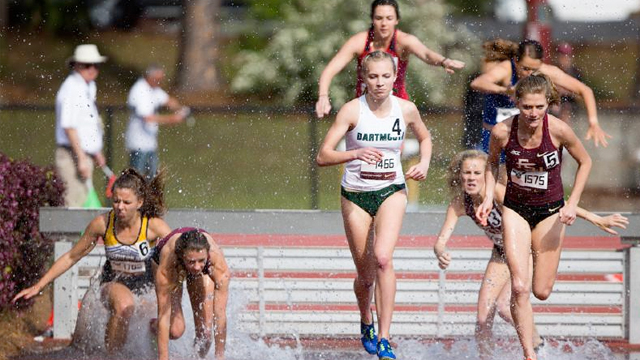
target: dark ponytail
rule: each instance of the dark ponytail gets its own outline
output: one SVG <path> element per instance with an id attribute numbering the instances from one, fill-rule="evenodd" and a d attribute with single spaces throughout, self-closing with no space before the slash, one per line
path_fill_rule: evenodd
<path id="1" fill-rule="evenodd" d="M 544 56 L 544 50 L 543 46 L 539 42 L 535 40 L 527 39 L 519 43 L 515 58 L 516 58 L 516 62 L 519 62 L 526 56 L 536 60 L 542 60 Z"/>

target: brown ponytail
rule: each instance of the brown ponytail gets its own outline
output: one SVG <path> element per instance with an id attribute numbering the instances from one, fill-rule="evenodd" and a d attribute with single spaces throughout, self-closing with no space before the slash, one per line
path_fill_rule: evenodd
<path id="1" fill-rule="evenodd" d="M 140 210 L 142 216 L 146 216 L 150 218 L 157 217 L 161 217 L 166 211 L 166 206 L 164 198 L 164 184 L 166 171 L 163 166 L 152 180 L 148 180 L 134 168 L 128 168 L 122 171 L 120 175 L 113 185 L 112 190 L 114 193 L 116 189 L 129 189 L 133 191 L 137 197 L 143 199 L 143 204 Z"/>
<path id="2" fill-rule="evenodd" d="M 508 40 L 497 38 L 497 39 L 485 41 L 483 44 L 483 47 L 485 54 L 484 62 L 488 62 L 509 60 L 515 57 L 518 49 L 518 44 L 515 43 Z"/>

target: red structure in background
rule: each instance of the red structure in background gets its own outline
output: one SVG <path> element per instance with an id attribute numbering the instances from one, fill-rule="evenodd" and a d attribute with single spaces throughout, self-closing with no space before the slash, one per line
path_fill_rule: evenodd
<path id="1" fill-rule="evenodd" d="M 551 60 L 552 41 L 551 36 L 551 26 L 552 14 L 551 9 L 547 3 L 547 0 L 527 0 L 527 19 L 524 30 L 524 39 L 530 39 L 535 40 L 541 43 L 544 49 L 544 57 L 543 61 L 547 63 Z"/>

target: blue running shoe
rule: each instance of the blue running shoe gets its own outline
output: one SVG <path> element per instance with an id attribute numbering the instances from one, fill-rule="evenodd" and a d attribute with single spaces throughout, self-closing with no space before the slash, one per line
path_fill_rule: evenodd
<path id="1" fill-rule="evenodd" d="M 390 344 L 388 340 L 384 338 L 381 338 L 379 343 L 377 345 L 377 355 L 379 359 L 380 360 L 391 360 L 396 359 L 396 357 Z"/>
<path id="2" fill-rule="evenodd" d="M 377 352 L 376 345 L 377 347 L 378 339 L 375 330 L 374 324 L 365 324 L 361 322 L 361 335 L 362 333 L 361 341 L 364 348 L 369 354 L 375 355 Z"/>

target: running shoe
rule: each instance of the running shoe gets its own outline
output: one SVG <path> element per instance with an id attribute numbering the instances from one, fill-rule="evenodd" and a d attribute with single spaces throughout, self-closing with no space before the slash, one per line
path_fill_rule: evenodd
<path id="1" fill-rule="evenodd" d="M 378 342 L 377 336 L 375 332 L 375 328 L 374 323 L 370 324 L 366 324 L 361 322 L 361 335 L 362 333 L 361 341 L 364 348 L 368 353 L 374 355 L 377 353 L 376 346 Z"/>
<path id="2" fill-rule="evenodd" d="M 379 359 L 380 360 L 391 360 L 396 359 L 396 357 L 390 344 L 388 340 L 384 338 L 381 338 L 377 345 L 377 355 Z"/>

